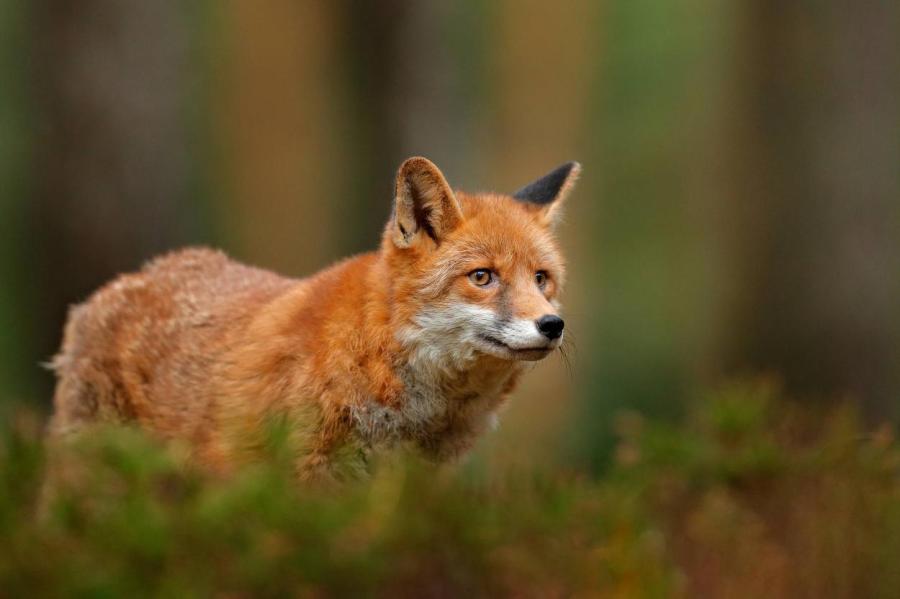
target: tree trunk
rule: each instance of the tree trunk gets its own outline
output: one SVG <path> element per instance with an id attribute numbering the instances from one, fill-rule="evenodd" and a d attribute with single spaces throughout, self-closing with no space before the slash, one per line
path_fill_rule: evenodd
<path id="1" fill-rule="evenodd" d="M 95 288 L 117 273 L 137 268 L 146 258 L 185 241 L 188 236 L 188 155 L 183 100 L 188 52 L 187 31 L 178 1 L 86 0 L 76 3 L 42 0 L 32 5 L 37 109 L 34 168 L 35 194 L 31 209 L 31 242 L 36 304 L 32 309 L 46 316 L 38 321 L 39 353 L 48 357 L 57 349 L 68 305 L 83 300 Z"/>
<path id="2" fill-rule="evenodd" d="M 835 396 L 853 395 L 871 416 L 896 415 L 900 369 L 900 173 L 900 57 L 896 42 L 898 10 L 896 3 L 878 2 L 856 4 L 834 1 L 817 4 L 816 12 L 773 0 L 761 2 L 746 3 L 749 25 L 743 33 L 742 87 L 737 95 L 747 98 L 736 164 L 741 165 L 735 195 L 740 198 L 735 227 L 743 232 L 740 260 L 741 301 L 737 308 L 738 327 L 731 340 L 731 366 L 769 369 L 784 375 L 789 386 L 800 393 Z"/>

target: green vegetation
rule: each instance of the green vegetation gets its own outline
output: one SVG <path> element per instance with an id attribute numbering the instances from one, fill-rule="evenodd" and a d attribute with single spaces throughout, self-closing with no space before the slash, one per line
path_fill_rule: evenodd
<path id="1" fill-rule="evenodd" d="M 489 472 L 477 463 L 438 470 L 411 460 L 378 464 L 372 480 L 314 492 L 294 486 L 285 452 L 274 446 L 269 461 L 221 481 L 191 469 L 179 448 L 163 448 L 132 429 L 93 430 L 55 460 L 53 492 L 43 488 L 46 461 L 38 418 L 20 412 L 3 433 L 0 457 L 0 596 L 138 597 L 143 596 L 493 596 L 772 596 L 889 597 L 900 587 L 896 558 L 900 551 L 900 447 L 888 429 L 865 435 L 852 410 L 838 409 L 822 418 L 784 400 L 773 385 L 758 383 L 724 388 L 697 401 L 683 425 L 654 424 L 635 414 L 620 415 L 615 463 L 600 480 L 569 472 Z"/>

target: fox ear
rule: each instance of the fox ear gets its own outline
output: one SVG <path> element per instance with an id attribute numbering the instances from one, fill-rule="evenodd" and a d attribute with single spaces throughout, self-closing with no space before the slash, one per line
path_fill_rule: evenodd
<path id="1" fill-rule="evenodd" d="M 545 224 L 554 224 L 558 217 L 560 207 L 573 188 L 581 170 L 581 164 L 573 161 L 560 166 L 514 193 L 513 197 L 532 206 L 540 215 Z"/>
<path id="2" fill-rule="evenodd" d="M 463 220 L 461 209 L 451 189 L 440 170 L 428 159 L 421 157 L 413 157 L 406 160 L 399 168 L 396 179 L 394 217 L 391 224 L 394 228 L 392 236 L 395 244 L 400 248 L 410 247 L 419 240 L 429 237 L 438 244 L 444 236 L 458 226 Z"/>

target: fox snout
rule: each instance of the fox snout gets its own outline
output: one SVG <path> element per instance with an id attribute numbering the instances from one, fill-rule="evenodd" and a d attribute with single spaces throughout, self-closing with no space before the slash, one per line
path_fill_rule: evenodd
<path id="1" fill-rule="evenodd" d="M 481 331 L 479 338 L 484 342 L 483 349 L 489 353 L 508 359 L 533 361 L 542 359 L 558 347 L 563 333 L 564 320 L 555 314 L 546 314 L 536 319 L 511 319 L 495 318 L 492 324 Z"/>

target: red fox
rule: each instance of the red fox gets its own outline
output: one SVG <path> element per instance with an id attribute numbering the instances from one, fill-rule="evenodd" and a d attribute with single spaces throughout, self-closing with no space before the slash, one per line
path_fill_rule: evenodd
<path id="1" fill-rule="evenodd" d="M 497 410 L 514 388 L 526 362 L 543 359 L 561 346 L 564 324 L 558 313 L 558 296 L 564 281 L 564 262 L 552 232 L 561 206 L 581 171 L 578 162 L 566 163 L 512 195 L 453 192 L 438 167 L 422 156 L 405 160 L 396 176 L 394 206 L 378 251 L 348 259 L 299 281 L 235 262 L 218 251 L 188 248 L 153 260 L 137 273 L 120 276 L 70 311 L 61 350 L 51 363 L 58 376 L 50 434 L 61 437 L 95 422 L 133 423 L 164 439 L 186 441 L 198 463 L 225 472 L 259 452 L 268 421 L 283 419 L 295 444 L 295 469 L 300 479 L 342 475 L 343 462 L 358 468 L 371 450 L 409 443 L 437 462 L 461 455 L 493 422 Z"/>

